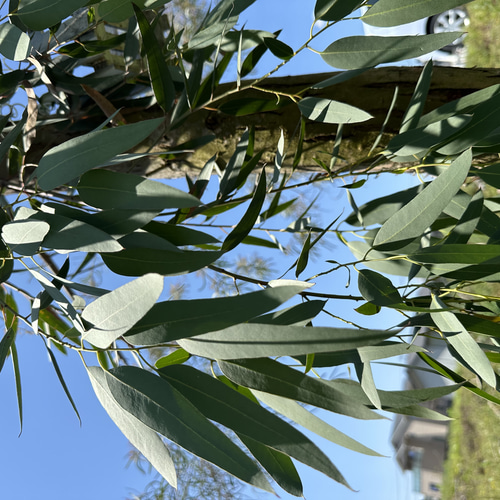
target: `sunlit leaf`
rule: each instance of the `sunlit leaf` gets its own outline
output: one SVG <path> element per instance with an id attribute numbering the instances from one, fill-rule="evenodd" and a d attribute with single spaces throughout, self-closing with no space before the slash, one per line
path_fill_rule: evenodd
<path id="1" fill-rule="evenodd" d="M 273 491 L 265 477 L 254 462 L 220 430 L 198 411 L 194 405 L 164 379 L 156 376 L 150 372 L 131 366 L 125 366 L 112 370 L 106 378 L 107 385 L 112 396 L 120 406 L 149 427 L 198 456 L 214 464 L 248 483 L 268 491 Z"/>
<path id="2" fill-rule="evenodd" d="M 26 220 L 22 221 L 14 221 L 3 226 L 2 231 L 2 238 L 9 246 L 11 250 L 21 255 L 32 255 L 38 252 L 44 238 L 50 230 L 50 227 L 48 223 L 42 221 L 30 220 Z"/>
<path id="3" fill-rule="evenodd" d="M 161 376 L 164 377 L 209 419 L 218 422 L 234 431 L 280 451 L 324 473 L 330 477 L 348 486 L 339 471 L 316 445 L 294 427 L 237 392 L 231 389 L 227 385 L 212 377 L 191 367 L 183 365 L 167 367 L 161 370 Z"/>
<path id="4" fill-rule="evenodd" d="M 316 20 L 331 21 L 338 21 L 344 18 L 360 6 L 363 2 L 359 0 L 316 0 L 314 12 L 315 18 Z"/>
<path id="5" fill-rule="evenodd" d="M 110 376 L 102 369 L 98 367 L 88 367 L 87 371 L 95 393 L 105 410 L 131 444 L 139 450 L 165 479 L 170 484 L 175 488 L 177 484 L 177 479 L 175 470 L 175 466 L 166 446 L 156 432 L 142 422 L 130 413 L 122 408 L 114 399 L 107 384 L 107 380 Z"/>
<path id="6" fill-rule="evenodd" d="M 353 36 L 339 39 L 327 47 L 320 55 L 326 63 L 335 68 L 346 69 L 356 69 L 375 66 L 386 63 L 416 58 L 450 44 L 462 35 L 462 33 L 445 32 L 427 35 L 413 36 Z"/>
<path id="7" fill-rule="evenodd" d="M 444 172 L 440 175 L 420 193 L 400 210 L 393 215 L 385 222 L 376 235 L 373 246 L 379 250 L 401 248 L 410 241 L 422 235 L 441 213 L 457 192 L 467 177 L 472 159 L 472 154 L 470 150 L 465 152 L 450 164 Z"/>
<path id="8" fill-rule="evenodd" d="M 201 203 L 197 198 L 161 182 L 147 179 L 137 175 L 115 172 L 107 170 L 93 170 L 84 174 L 81 178 L 77 188 L 82 199 L 89 205 L 104 209 L 154 210 L 160 210 L 170 208 L 180 208 L 197 206 Z"/>
<path id="9" fill-rule="evenodd" d="M 461 7 L 467 0 L 432 0 L 379 0 L 361 17 L 362 21 L 370 25 L 378 27 L 389 27 L 401 25 L 425 18 L 429 18 L 435 15 L 457 7 Z"/>
<path id="10" fill-rule="evenodd" d="M 82 319 L 91 327 L 84 333 L 84 339 L 97 347 L 105 349 L 114 341 L 125 333 L 150 310 L 158 299 L 163 289 L 163 278 L 156 274 L 147 274 L 116 289 L 111 292 L 96 299 L 83 310 Z"/>
<path id="11" fill-rule="evenodd" d="M 367 447 L 333 427 L 291 399 L 277 396 L 256 390 L 252 390 L 259 400 L 282 415 L 305 428 L 334 443 L 357 452 L 373 456 L 381 456 L 380 454 Z"/>
<path id="12" fill-rule="evenodd" d="M 394 332 L 375 330 L 361 330 L 323 327 L 307 328 L 291 326 L 256 324 L 241 324 L 217 332 L 209 333 L 192 338 L 179 340 L 180 345 L 190 353 L 214 359 L 257 358 L 271 356 L 291 356 L 312 353 L 340 351 L 354 348 L 364 345 L 371 345 L 376 344 L 394 335 Z"/>
<path id="13" fill-rule="evenodd" d="M 313 97 L 307 97 L 298 102 L 298 106 L 303 116 L 317 122 L 338 124 L 343 123 L 359 123 L 371 119 L 372 116 L 364 111 L 350 105 L 336 101 Z"/>
<path id="14" fill-rule="evenodd" d="M 365 407 L 359 398 L 345 394 L 322 380 L 305 375 L 290 367 L 267 358 L 255 359 L 231 361 L 219 361 L 219 365 L 224 374 L 232 381 L 245 387 L 273 394 L 316 406 L 334 412 L 360 419 L 380 419 L 385 418 Z"/>
<path id="15" fill-rule="evenodd" d="M 163 122 L 163 118 L 159 118 L 113 128 L 95 131 L 69 140 L 49 150 L 42 158 L 35 172 L 40 186 L 43 190 L 51 190 L 74 179 L 136 145 L 149 136 Z"/>
<path id="16" fill-rule="evenodd" d="M 441 312 L 431 313 L 432 319 L 451 345 L 472 370 L 491 386 L 495 387 L 496 383 L 495 373 L 488 359 L 476 342 L 452 312 L 444 310 Z M 433 307 L 439 309 L 445 309 L 446 305 L 437 297 L 433 295 Z"/>
<path id="17" fill-rule="evenodd" d="M 0 53 L 6 58 L 15 61 L 22 61 L 29 55 L 30 47 L 30 39 L 28 35 L 22 31 L 16 26 L 7 22 L 0 25 Z"/>
<path id="18" fill-rule="evenodd" d="M 304 289 L 304 284 L 300 282 L 292 282 L 286 286 L 270 287 L 263 290 L 229 297 L 220 297 L 208 299 L 165 301 L 154 305 L 150 312 L 131 329 L 127 336 L 128 342 L 137 345 L 153 345 L 223 329 L 246 321 L 276 308 Z M 319 314 L 317 305 L 315 305 L 314 313 Z"/>

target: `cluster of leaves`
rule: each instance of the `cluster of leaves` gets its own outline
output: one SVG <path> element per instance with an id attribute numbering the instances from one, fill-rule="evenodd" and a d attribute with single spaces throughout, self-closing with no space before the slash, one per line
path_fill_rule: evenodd
<path id="1" fill-rule="evenodd" d="M 241 89 L 263 90 L 258 85 L 272 73 L 244 82 L 267 51 L 279 59 L 276 70 L 304 49 L 322 32 L 349 16 L 363 3 L 358 0 L 317 0 L 313 18 L 323 26 L 296 51 L 281 41 L 275 33 L 237 28 L 239 16 L 255 0 L 222 0 L 208 13 L 187 43 L 165 18 L 164 1 L 12 0 L 1 30 L 0 54 L 21 65 L 0 75 L 1 102 L 13 111 L 1 120 L 3 138 L 0 149 L 5 174 L 1 213 L 1 304 L 6 330 L 0 343 L 0 368 L 11 354 L 22 408 L 15 332 L 23 323 L 43 340 L 65 391 L 74 405 L 52 349 L 79 351 L 99 401 L 128 439 L 174 487 L 178 479 L 164 437 L 249 484 L 272 491 L 268 476 L 289 493 L 302 496 L 302 486 L 293 458 L 350 487 L 332 461 L 289 420 L 343 446 L 372 456 L 376 453 L 322 421 L 300 403 L 359 419 L 381 419 L 376 409 L 433 419 L 447 418 L 420 404 L 464 386 L 495 403 L 500 403 L 482 384 L 498 389 L 498 377 L 492 366 L 500 354 L 496 321 L 500 314 L 497 296 L 478 293 L 474 284 L 498 281 L 499 225 L 497 200 L 461 187 L 471 175 L 498 189 L 500 165 L 484 163 L 484 155 L 500 153 L 500 136 L 494 122 L 500 103 L 498 84 L 423 114 L 433 66 L 425 66 L 397 137 L 366 152 L 370 167 L 359 169 L 357 174 L 374 175 L 379 162 L 389 160 L 437 177 L 421 186 L 356 207 L 351 215 L 324 228 L 310 227 L 306 212 L 287 230 L 306 233 L 303 249 L 290 269 L 297 279 L 306 270 L 311 249 L 330 231 L 335 231 L 354 253 L 356 261 L 326 270 L 324 274 L 348 267 L 357 270 L 362 314 L 376 314 L 383 306 L 400 311 L 409 318 L 397 329 L 376 330 L 312 326 L 328 300 L 353 297 L 315 293 L 309 281 L 279 279 L 270 281 L 238 274 L 217 265 L 225 255 L 244 243 L 281 250 L 277 237 L 259 238 L 255 233 L 294 203 L 280 199 L 283 192 L 304 184 L 348 176 L 350 166 L 336 168 L 343 127 L 372 118 L 367 112 L 340 102 L 307 96 L 307 88 L 295 95 L 264 92 L 251 101 L 239 98 Z M 301 114 L 299 145 L 290 168 L 284 168 L 285 138 L 279 139 L 272 176 L 261 169 L 254 130 L 245 131 L 225 169 L 212 157 L 194 180 L 189 178 L 189 193 L 119 168 L 132 160 L 150 155 L 151 148 L 202 107 L 240 115 L 273 110 L 285 105 L 297 106 Z M 332 67 L 349 70 L 320 84 L 328 87 L 377 65 L 415 57 L 452 43 L 461 33 L 444 33 L 414 37 L 347 37 L 334 42 L 319 54 Z M 456 383 L 442 387 L 405 391 L 385 391 L 375 388 L 370 362 L 416 351 L 434 370 Z M 263 289 L 230 297 L 166 300 L 163 290 L 165 278 L 207 269 L 259 286 Z M 340 126 L 330 165 L 308 180 L 295 180 L 308 120 Z M 404 24 L 464 3 L 452 0 L 381 0 L 363 15 L 364 21 L 379 27 Z M 424 327 L 439 332 L 455 358 L 478 376 L 480 383 L 468 382 L 417 346 L 404 342 L 403 327 Z M 112 290 L 83 282 L 86 271 L 102 264 L 113 274 L 135 278 Z M 60 142 L 37 158 L 29 148 L 47 124 L 60 126 Z M 313 368 L 339 366 L 352 362 L 360 381 L 312 377 Z M 215 216 L 244 206 L 243 216 L 220 238 L 211 231 Z M 213 139 L 200 137 L 195 141 L 154 152 L 166 162 Z M 234 85 L 221 96 L 219 82 L 234 58 L 237 66 Z M 219 189 L 214 201 L 200 201 L 213 174 L 219 176 Z M 13 115 L 21 88 L 29 100 L 19 120 Z M 26 292 L 18 282 L 22 274 L 30 275 L 40 288 Z M 335 223 L 358 226 L 359 241 L 351 240 Z M 405 275 L 408 284 L 400 292 L 385 274 Z M 147 352 L 160 346 L 170 352 L 153 363 Z M 250 195 L 242 192 L 254 172 L 261 170 Z M 210 230 L 188 227 L 196 217 L 210 224 Z M 304 301 L 283 309 L 284 302 L 300 296 Z M 210 372 L 200 368 L 199 359 L 209 360 Z M 80 68 L 96 67 L 94 72 L 81 77 Z M 234 432 L 234 440 L 220 430 L 221 426 Z M 103 35 L 104 26 L 112 27 L 113 36 Z M 431 289 L 432 295 L 417 295 L 420 289 Z M 153 109 L 148 118 L 135 111 Z M 364 183 L 351 183 L 351 192 Z"/>

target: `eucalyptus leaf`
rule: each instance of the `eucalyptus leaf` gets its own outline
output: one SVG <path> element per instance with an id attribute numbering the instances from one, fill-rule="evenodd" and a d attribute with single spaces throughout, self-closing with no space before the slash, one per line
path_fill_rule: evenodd
<path id="1" fill-rule="evenodd" d="M 450 344 L 477 375 L 489 385 L 495 387 L 496 385 L 496 378 L 495 373 L 487 357 L 472 337 L 452 312 L 444 310 L 440 312 L 431 313 L 431 318 Z M 433 307 L 437 309 L 445 309 L 446 305 L 437 297 L 433 295 Z"/>
<path id="2" fill-rule="evenodd" d="M 270 287 L 263 290 L 229 297 L 222 297 L 207 299 L 202 299 L 167 301 L 158 303 L 127 333 L 127 342 L 137 345 L 155 345 L 223 329 L 250 319 L 272 310 L 302 291 L 305 287 L 301 282 L 292 282 L 284 286 Z M 315 315 L 319 313 L 317 306 L 314 310 Z"/>
<path id="3" fill-rule="evenodd" d="M 173 488 L 177 486 L 177 479 L 174 463 L 166 446 L 156 432 L 125 410 L 115 401 L 107 384 L 107 379 L 111 376 L 102 369 L 98 367 L 88 367 L 87 370 L 93 389 L 101 404 L 108 414 L 131 444 L 138 449 Z"/>
<path id="4" fill-rule="evenodd" d="M 212 377 L 191 367 L 183 365 L 178 365 L 163 368 L 160 375 L 165 378 L 209 419 L 218 422 L 241 435 L 248 437 L 266 445 L 302 462 L 338 481 L 347 486 L 346 481 L 324 453 L 304 435 L 292 426 L 275 415 L 227 386 L 227 385 Z"/>
<path id="5" fill-rule="evenodd" d="M 50 230 L 49 224 L 43 221 L 31 220 L 16 221 L 6 224 L 2 227 L 2 239 L 8 244 L 12 251 L 24 256 L 34 255 L 38 252 L 43 240 Z"/>
<path id="6" fill-rule="evenodd" d="M 429 18 L 435 15 L 461 6 L 468 1 L 460 0 L 421 0 L 417 2 L 414 0 L 379 0 L 361 17 L 362 21 L 370 25 L 378 27 L 389 27 L 401 25 L 425 18 Z"/>
<path id="7" fill-rule="evenodd" d="M 27 58 L 31 47 L 29 36 L 23 32 L 16 26 L 7 22 L 0 25 L 0 53 L 6 58 L 15 61 L 21 61 Z"/>
<path id="8" fill-rule="evenodd" d="M 140 368 L 129 366 L 123 366 L 112 370 L 107 378 L 107 385 L 112 396 L 121 407 L 149 427 L 196 455 L 212 463 L 248 483 L 268 491 L 273 491 L 265 477 L 254 462 L 220 430 L 198 411 L 187 398 L 164 379 Z"/>
<path id="9" fill-rule="evenodd" d="M 178 344 L 192 354 L 215 359 L 237 359 L 258 358 L 272 356 L 291 356 L 312 353 L 342 351 L 366 345 L 376 344 L 394 335 L 394 332 L 379 330 L 361 330 L 323 327 L 307 328 L 291 326 L 256 324 L 240 324 L 220 331 L 180 340 Z"/>
<path id="10" fill-rule="evenodd" d="M 472 152 L 467 150 L 449 165 L 445 171 L 412 200 L 385 222 L 376 235 L 373 245 L 378 250 L 401 248 L 410 241 L 421 236 L 437 218 L 455 195 L 467 177 L 472 159 Z"/>
<path id="11" fill-rule="evenodd" d="M 145 139 L 162 124 L 164 118 L 158 118 L 133 124 L 91 132 L 72 139 L 54 147 L 44 154 L 35 172 L 40 186 L 44 190 L 51 190 L 76 178 L 88 171 L 111 159 L 115 156 L 135 146 Z"/>
<path id="12" fill-rule="evenodd" d="M 158 299 L 163 289 L 163 278 L 156 274 L 147 274 L 116 289 L 111 292 L 96 299 L 83 310 L 82 319 L 91 326 L 85 333 L 83 339 L 97 347 L 105 349 L 114 341 L 125 333 L 150 310 Z"/>
<path id="13" fill-rule="evenodd" d="M 41 31 L 55 25 L 69 16 L 75 11 L 88 3 L 87 0 L 33 0 L 24 2 L 15 14 L 24 25 L 34 31 Z"/>
<path id="14" fill-rule="evenodd" d="M 104 209 L 154 210 L 161 210 L 169 208 L 181 208 L 198 206 L 201 202 L 195 197 L 161 182 L 148 179 L 137 175 L 103 170 L 93 170 L 82 175 L 77 187 L 80 196 L 89 205 Z"/>
<path id="15" fill-rule="evenodd" d="M 370 410 L 357 398 L 339 391 L 321 379 L 313 378 L 276 361 L 266 358 L 260 359 L 238 360 L 229 362 L 220 360 L 218 364 L 225 375 L 234 382 L 243 386 L 316 406 L 334 412 L 360 419 L 383 419 L 384 417 Z"/>
<path id="16" fill-rule="evenodd" d="M 299 101 L 298 106 L 303 116 L 317 122 L 337 124 L 344 123 L 357 123 L 366 121 L 372 118 L 372 115 L 353 106 L 340 102 L 327 99 L 312 97 L 306 97 Z"/>
<path id="17" fill-rule="evenodd" d="M 335 68 L 346 69 L 358 69 L 366 67 L 372 67 L 382 64 L 416 58 L 450 44 L 462 35 L 462 33 L 447 32 L 427 35 L 413 36 L 354 36 L 342 38 L 329 45 L 320 55 L 326 63 Z"/>

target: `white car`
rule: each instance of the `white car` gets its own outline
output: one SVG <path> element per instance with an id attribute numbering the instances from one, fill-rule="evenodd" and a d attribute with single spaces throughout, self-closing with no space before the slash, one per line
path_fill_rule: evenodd
<path id="1" fill-rule="evenodd" d="M 376 27 L 363 23 L 363 27 L 365 35 L 388 36 L 419 35 L 455 31 L 466 31 L 470 21 L 467 11 L 464 7 L 457 7 L 431 17 L 422 19 L 406 24 L 398 26 L 384 28 Z M 424 62 L 432 58 L 435 63 L 441 65 L 464 67 L 466 60 L 466 53 L 462 38 L 457 39 L 453 44 L 432 53 L 420 57 L 417 61 Z M 368 7 L 361 7 L 361 13 L 364 14 L 368 9 Z M 370 5 L 374 5 L 378 0 L 372 0 Z"/>

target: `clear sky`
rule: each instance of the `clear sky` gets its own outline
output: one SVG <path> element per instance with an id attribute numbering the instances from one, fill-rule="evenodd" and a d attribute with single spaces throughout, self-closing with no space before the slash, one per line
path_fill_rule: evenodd
<path id="1" fill-rule="evenodd" d="M 58 356 L 59 363 L 75 399 L 83 421 L 81 427 L 61 388 L 40 339 L 25 333 L 17 339 L 22 375 L 24 403 L 24 429 L 20 438 L 12 369 L 8 362 L 0 376 L 0 390 L 3 400 L 0 422 L 2 449 L 0 460 L 1 497 L 10 500 L 116 500 L 121 500 L 142 489 L 149 480 L 134 467 L 125 468 L 129 445 L 97 402 L 81 363 L 76 355 Z M 391 424 L 390 420 L 369 422 L 327 415 L 328 422 L 389 458 L 367 457 L 341 448 L 323 440 L 317 440 L 358 493 L 354 493 L 313 471 L 304 470 L 305 497 L 309 500 L 345 499 L 362 500 L 412 500 L 409 478 L 400 473 L 392 457 L 393 453 L 388 441 Z M 308 36 L 314 4 L 313 0 L 259 0 L 241 17 L 248 27 L 273 31 L 284 29 L 279 38 L 297 49 Z M 357 204 L 416 182 L 415 178 L 405 175 L 371 181 L 355 193 Z M 323 189 L 320 205 L 326 223 L 334 219 L 343 209 L 345 214 L 350 211 L 344 192 L 333 183 Z M 332 71 L 317 54 L 306 52 L 285 67 L 280 74 L 285 75 Z M 325 259 L 349 260 L 350 253 L 339 244 L 332 243 L 322 249 L 321 255 L 306 269 L 307 276 L 323 269 Z M 333 29 L 332 33 L 313 43 L 314 48 L 322 50 L 336 38 L 362 33 L 361 22 L 352 21 Z M 375 368 L 375 379 L 383 389 L 400 389 L 404 373 L 396 368 Z M 336 277 L 322 282 L 332 293 L 346 293 L 345 284 Z M 390 318 L 370 318 L 369 328 L 386 327 L 399 321 L 398 317 Z M 293 498 L 279 490 L 280 498 Z M 356 322 L 367 321 L 357 315 Z M 341 306 L 330 304 L 331 311 Z M 322 411 L 317 414 L 323 417 L 327 414 Z"/>

